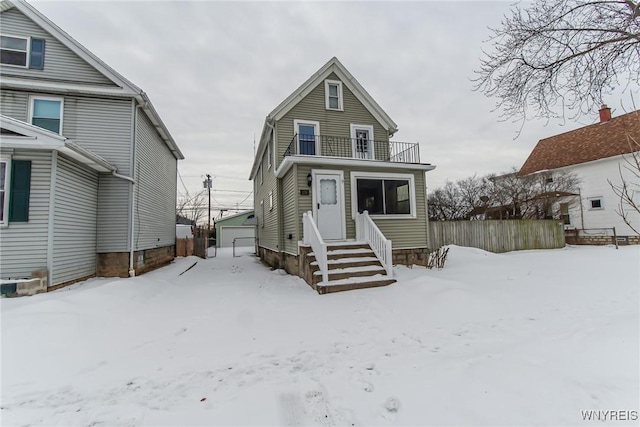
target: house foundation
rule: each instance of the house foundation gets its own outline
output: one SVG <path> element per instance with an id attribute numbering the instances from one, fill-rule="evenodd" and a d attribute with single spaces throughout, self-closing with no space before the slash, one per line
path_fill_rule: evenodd
<path id="1" fill-rule="evenodd" d="M 171 262 L 175 257 L 175 245 L 143 250 L 134 252 L 134 258 L 135 274 L 139 275 L 161 267 Z M 115 252 L 113 253 L 103 253 L 97 254 L 98 261 L 97 272 L 97 276 L 106 277 L 120 277 L 124 278 L 129 277 L 129 262 L 130 252 Z"/>

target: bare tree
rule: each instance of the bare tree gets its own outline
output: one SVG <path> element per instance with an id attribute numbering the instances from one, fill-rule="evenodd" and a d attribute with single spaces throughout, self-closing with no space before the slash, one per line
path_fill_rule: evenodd
<path id="1" fill-rule="evenodd" d="M 528 176 L 522 177 L 532 196 L 522 201 L 522 217 L 529 219 L 545 219 L 560 218 L 561 214 L 560 209 L 560 203 L 564 201 L 570 201 L 579 195 L 579 179 L 574 173 L 568 172 L 548 172 L 533 174 Z"/>
<path id="2" fill-rule="evenodd" d="M 430 220 L 453 220 L 462 219 L 464 215 L 459 190 L 453 182 L 447 181 L 444 187 L 434 190 L 428 197 L 428 212 Z"/>
<path id="3" fill-rule="evenodd" d="M 579 180 L 573 172 L 549 172 L 520 176 L 515 167 L 509 172 L 499 175 L 491 174 L 480 178 L 475 175 L 458 181 L 454 184 L 448 180 L 444 187 L 435 190 L 428 195 L 428 208 L 430 220 L 465 220 L 477 218 L 492 219 L 540 219 L 561 217 L 560 202 L 570 201 L 578 195 Z"/>
<path id="4" fill-rule="evenodd" d="M 178 194 L 176 210 L 176 214 L 188 219 L 197 224 L 202 220 L 207 219 L 208 199 L 207 190 L 204 190 L 192 195 L 187 192 Z"/>
<path id="5" fill-rule="evenodd" d="M 562 118 L 566 109 L 575 111 L 576 116 L 594 111 L 603 101 L 603 95 L 625 86 L 629 89 L 637 88 L 640 77 L 640 2 L 636 0 L 537 0 L 526 8 L 516 5 L 509 16 L 504 17 L 500 28 L 491 29 L 493 34 L 489 41 L 493 48 L 485 52 L 474 80 L 475 88 L 488 96 L 497 98 L 496 109 L 501 109 L 503 119 L 511 118 L 523 121 L 536 117 L 548 119 L 558 117 L 556 111 L 559 107 Z"/>

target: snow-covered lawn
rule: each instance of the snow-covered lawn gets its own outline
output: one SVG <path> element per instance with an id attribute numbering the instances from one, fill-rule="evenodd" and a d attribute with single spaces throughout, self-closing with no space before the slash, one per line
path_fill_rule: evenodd
<path id="1" fill-rule="evenodd" d="M 501 255 L 453 246 L 444 271 L 396 267 L 397 284 L 386 287 L 319 296 L 300 279 L 278 271 L 270 271 L 249 254 L 234 258 L 224 250 L 212 259 L 180 258 L 166 268 L 132 279 L 95 279 L 54 292 L 33 297 L 2 300 L 2 380 L 1 425 L 428 425 L 602 425 L 597 421 L 583 421 L 582 410 L 625 411 L 629 418 L 610 425 L 638 425 L 631 411 L 639 411 L 639 325 L 640 247 L 570 247 L 560 250 L 515 252 Z"/>

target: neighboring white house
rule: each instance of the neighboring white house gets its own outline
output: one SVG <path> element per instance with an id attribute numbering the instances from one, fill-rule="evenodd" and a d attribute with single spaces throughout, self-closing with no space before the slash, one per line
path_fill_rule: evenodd
<path id="1" fill-rule="evenodd" d="M 623 220 L 619 214 L 621 207 L 627 213 L 632 224 L 636 230 L 640 230 L 640 216 L 638 212 L 621 203 L 620 198 L 614 192 L 609 182 L 615 185 L 621 184 L 623 178 L 634 192 L 634 196 L 640 206 L 640 183 L 637 175 L 632 174 L 625 168 L 633 158 L 633 153 L 638 154 L 640 138 L 640 111 L 636 111 L 612 118 L 610 109 L 604 104 L 600 110 L 600 121 L 592 125 L 540 140 L 520 170 L 519 175 L 554 172 L 569 172 L 575 174 L 580 181 L 580 191 L 578 196 L 568 197 L 560 201 L 559 209 L 563 214 L 568 229 L 575 229 L 587 243 L 591 238 L 595 243 L 602 235 L 611 236 L 613 227 L 620 240 L 632 243 L 640 243 L 640 238 Z"/>
<path id="2" fill-rule="evenodd" d="M 1 57 L 0 76 L 0 275 L 3 285 L 35 275 L 47 277 L 46 287 L 59 286 L 93 276 L 128 276 L 142 273 L 172 261 L 175 253 L 175 210 L 177 163 L 183 156 L 146 94 L 139 88 L 112 69 L 24 0 L 1 0 L 0 7 Z"/>

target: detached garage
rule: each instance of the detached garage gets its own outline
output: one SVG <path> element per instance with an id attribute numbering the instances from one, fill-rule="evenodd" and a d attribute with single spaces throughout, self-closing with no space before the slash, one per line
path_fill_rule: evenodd
<path id="1" fill-rule="evenodd" d="M 236 247 L 250 247 L 255 245 L 255 222 L 254 211 L 247 211 L 218 220 L 215 224 L 216 240 L 217 247 L 232 247 L 234 239 L 236 240 Z"/>

